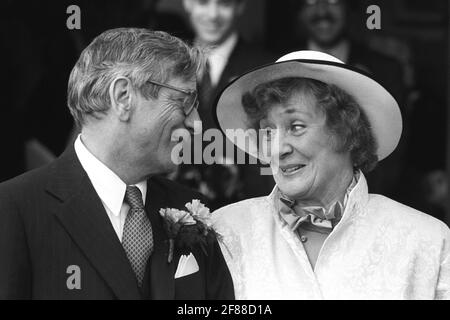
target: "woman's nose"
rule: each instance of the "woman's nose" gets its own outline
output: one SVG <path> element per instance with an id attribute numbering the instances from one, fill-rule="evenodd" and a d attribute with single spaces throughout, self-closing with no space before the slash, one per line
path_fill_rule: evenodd
<path id="1" fill-rule="evenodd" d="M 285 141 L 281 142 L 280 152 L 279 155 L 280 159 L 282 159 L 286 157 L 292 153 L 292 149 L 293 150 L 291 145 Z"/>
<path id="2" fill-rule="evenodd" d="M 286 136 L 279 133 L 279 131 L 278 131 L 271 143 L 272 155 L 281 159 L 285 158 L 287 156 L 292 153 L 293 149 L 291 144 L 290 144 L 289 140 Z"/>

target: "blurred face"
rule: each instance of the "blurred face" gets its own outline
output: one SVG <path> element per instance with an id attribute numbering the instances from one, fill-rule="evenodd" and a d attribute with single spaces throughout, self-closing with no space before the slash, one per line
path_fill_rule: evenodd
<path id="1" fill-rule="evenodd" d="M 177 129 L 182 129 L 193 130 L 194 122 L 200 120 L 196 109 L 193 109 L 191 113 L 187 116 L 185 115 L 183 105 L 186 95 L 173 89 L 160 87 L 157 99 L 147 99 L 137 92 L 137 98 L 135 112 L 131 120 L 129 146 L 130 151 L 136 158 L 134 162 L 140 167 L 144 168 L 149 174 L 170 172 L 174 170 L 176 166 L 171 159 L 171 154 L 172 150 L 179 141 L 172 141 L 172 133 Z M 183 90 L 195 90 L 196 86 L 195 78 L 188 81 L 178 78 L 173 78 L 165 83 Z"/>
<path id="2" fill-rule="evenodd" d="M 237 0 L 184 0 L 184 5 L 186 10 L 189 15 L 190 22 L 195 32 L 197 39 L 207 45 L 217 45 L 222 43 L 234 30 L 236 26 L 236 21 L 243 9 L 243 4 Z"/>
<path id="3" fill-rule="evenodd" d="M 311 39 L 321 46 L 333 46 L 340 40 L 343 34 L 346 20 L 346 8 L 343 0 L 305 0 L 300 14 L 300 18 L 308 33 Z"/>
<path id="4" fill-rule="evenodd" d="M 329 199 L 335 198 L 334 195 L 345 191 L 347 181 L 343 181 L 346 173 L 353 172 L 349 153 L 339 153 L 334 150 L 333 138 L 327 130 L 325 114 L 316 108 L 314 98 L 306 97 L 302 94 L 298 93 L 292 96 L 286 104 L 275 104 L 271 106 L 266 118 L 260 121 L 261 129 L 266 129 L 272 140 L 271 165 L 275 180 L 279 188 L 284 194 L 292 199 L 298 199 L 322 203 Z"/>

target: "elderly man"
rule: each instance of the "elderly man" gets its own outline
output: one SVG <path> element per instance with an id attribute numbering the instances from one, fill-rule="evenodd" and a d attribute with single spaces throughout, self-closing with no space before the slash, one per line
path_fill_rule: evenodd
<path id="1" fill-rule="evenodd" d="M 68 103 L 71 114 L 81 129 L 81 134 L 59 159 L 45 167 L 23 175 L 0 185 L 0 299 L 224 299 L 233 298 L 232 282 L 216 240 L 212 237 L 205 238 L 206 246 L 200 246 L 200 240 L 181 251 L 164 227 L 168 223 L 160 214 L 160 209 L 171 208 L 183 209 L 184 205 L 200 195 L 155 175 L 175 169 L 171 156 L 174 145 L 173 132 L 178 129 L 192 130 L 194 121 L 198 120 L 195 77 L 202 64 L 202 58 L 198 51 L 166 33 L 141 29 L 114 29 L 102 33 L 83 51 L 70 76 L 68 88 Z"/>

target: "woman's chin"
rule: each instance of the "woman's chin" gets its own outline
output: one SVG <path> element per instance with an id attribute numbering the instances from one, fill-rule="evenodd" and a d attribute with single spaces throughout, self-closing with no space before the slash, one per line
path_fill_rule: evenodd
<path id="1" fill-rule="evenodd" d="M 306 194 L 309 189 L 307 179 L 303 178 L 288 176 L 282 176 L 278 175 L 276 179 L 275 179 L 278 187 L 285 195 L 291 198 L 297 198 L 301 195 Z"/>
<path id="2" fill-rule="evenodd" d="M 303 195 L 307 194 L 307 188 L 303 185 L 299 185 L 281 184 L 277 184 L 281 192 L 286 196 L 291 199 L 297 199 L 302 198 Z"/>

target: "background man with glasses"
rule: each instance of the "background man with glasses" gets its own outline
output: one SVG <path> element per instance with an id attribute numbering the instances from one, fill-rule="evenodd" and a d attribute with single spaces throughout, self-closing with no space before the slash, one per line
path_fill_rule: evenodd
<path id="1" fill-rule="evenodd" d="M 351 66 L 355 67 L 366 72 L 379 81 L 390 91 L 399 102 L 400 106 L 403 106 L 405 93 L 403 69 L 399 61 L 383 52 L 383 48 L 374 51 L 368 44 L 353 38 L 351 32 L 350 18 L 352 6 L 357 6 L 356 1 L 346 0 L 307 0 L 297 1 L 292 1 L 296 15 L 296 30 L 298 35 L 304 33 L 305 39 L 298 39 L 292 42 L 287 51 L 306 50 L 320 51 L 330 54 Z M 399 201 L 399 191 L 401 191 L 401 177 L 406 139 L 402 139 L 400 145 L 389 158 L 379 164 L 376 169 L 369 173 L 367 177 L 371 192 L 385 195 Z"/>
<path id="2" fill-rule="evenodd" d="M 71 73 L 68 86 L 68 106 L 81 132 L 74 144 L 69 147 L 60 158 L 49 165 L 0 184 L 0 299 L 230 299 L 234 297 L 231 279 L 216 240 L 207 237 L 206 253 L 195 246 L 189 253 L 175 249 L 172 262 L 168 260 L 169 242 L 159 210 L 163 208 L 183 209 L 185 204 L 195 199 L 202 199 L 201 195 L 158 176 L 177 168 L 171 160 L 171 151 L 178 141 L 172 141 L 172 133 L 177 129 L 193 130 L 193 122 L 198 120 L 196 92 L 196 75 L 202 64 L 202 58 L 198 51 L 166 33 L 141 29 L 113 29 L 100 34 L 82 53 Z M 79 279 L 75 281 L 73 271 Z"/>

